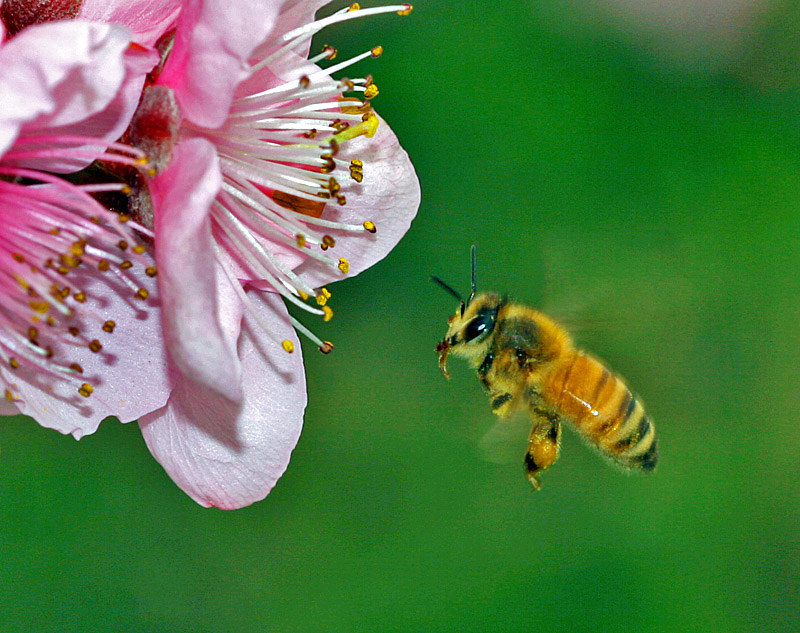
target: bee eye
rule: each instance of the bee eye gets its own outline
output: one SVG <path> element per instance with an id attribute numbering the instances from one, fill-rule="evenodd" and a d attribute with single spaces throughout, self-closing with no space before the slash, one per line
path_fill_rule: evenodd
<path id="1" fill-rule="evenodd" d="M 464 331 L 464 342 L 470 342 L 492 331 L 494 326 L 497 313 L 497 309 L 481 309 L 474 319 L 467 325 Z"/>

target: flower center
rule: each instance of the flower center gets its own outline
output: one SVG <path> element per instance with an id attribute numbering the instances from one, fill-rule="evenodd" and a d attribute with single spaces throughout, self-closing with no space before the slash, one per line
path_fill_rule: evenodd
<path id="1" fill-rule="evenodd" d="M 74 157 L 81 154 L 72 144 L 98 143 L 97 139 L 61 136 L 56 138 L 36 137 L 29 143 L 20 142 L 4 155 L 0 171 L 0 207 L 3 221 L 0 225 L 0 259 L 5 263 L 0 269 L 0 362 L 13 371 L 28 370 L 40 380 L 64 380 L 74 383 L 80 396 L 89 397 L 94 390 L 92 377 L 83 376 L 83 367 L 73 359 L 87 350 L 99 355 L 105 345 L 100 341 L 115 331 L 116 321 L 100 314 L 86 301 L 93 298 L 87 288 L 88 283 L 99 274 L 107 278 L 109 287 L 129 292 L 131 297 L 141 300 L 148 299 L 148 292 L 138 281 L 141 267 L 145 275 L 152 277 L 157 274 L 155 266 L 148 266 L 143 257 L 145 246 L 137 242 L 131 229 L 144 230 L 124 216 L 120 216 L 104 208 L 91 194 L 106 192 L 128 192 L 123 184 L 75 185 L 56 176 L 12 165 L 20 160 L 37 156 Z M 101 156 L 114 162 L 141 167 L 147 164 L 140 152 L 123 145 L 110 144 L 117 153 Z M 21 397 L 14 381 L 8 381 L 5 390 L 6 400 L 15 401 Z"/>
<path id="2" fill-rule="evenodd" d="M 347 205 L 349 190 L 369 177 L 369 164 L 360 158 L 340 159 L 340 146 L 358 137 L 373 137 L 380 123 L 369 101 L 380 92 L 370 76 L 354 79 L 335 79 L 330 76 L 368 57 L 379 58 L 384 50 L 379 46 L 322 70 L 309 64 L 336 58 L 337 51 L 327 44 L 319 54 L 307 60 L 292 52 L 326 26 L 352 18 L 390 12 L 408 15 L 412 6 L 407 4 L 363 9 L 355 5 L 279 36 L 268 55 L 251 66 L 251 78 L 264 77 L 265 89 L 256 93 L 236 95 L 226 124 L 216 129 L 202 128 L 184 120 L 182 134 L 210 139 L 217 149 L 223 178 L 222 189 L 211 210 L 212 226 L 218 243 L 237 265 L 227 264 L 229 276 L 264 281 L 297 307 L 329 320 L 333 313 L 327 304 L 331 294 L 325 288 L 314 289 L 292 270 L 305 258 L 312 258 L 345 275 L 351 266 L 346 258 L 331 256 L 328 251 L 335 247 L 335 239 L 328 233 L 333 230 L 365 235 L 365 240 L 378 231 L 375 222 L 368 218 L 357 224 L 340 223 L 324 217 L 327 204 Z M 292 317 L 293 325 L 317 344 L 325 354 L 332 348 Z M 315 297 L 315 305 L 306 302 L 310 297 Z"/>

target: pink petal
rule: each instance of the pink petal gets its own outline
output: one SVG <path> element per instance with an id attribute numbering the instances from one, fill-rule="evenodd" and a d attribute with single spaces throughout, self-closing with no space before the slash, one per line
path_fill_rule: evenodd
<path id="1" fill-rule="evenodd" d="M 3 109 L 0 115 L 0 152 L 5 152 L 20 132 L 20 128 L 26 123 L 39 127 L 46 126 L 52 127 L 76 123 L 104 109 L 116 95 L 125 75 L 123 55 L 130 41 L 127 30 L 119 26 L 78 21 L 64 21 L 37 25 L 27 28 L 0 48 L 0 92 L 3 96 Z"/>
<path id="2" fill-rule="evenodd" d="M 252 54 L 261 59 L 278 48 L 275 43 L 278 36 L 289 32 L 299 27 L 313 22 L 317 11 L 323 6 L 330 3 L 330 0 L 285 0 L 281 3 L 280 11 L 275 23 L 271 37 Z M 309 40 L 293 49 L 294 53 L 307 58 L 312 39 Z"/>
<path id="3" fill-rule="evenodd" d="M 20 412 L 17 406 L 13 403 L 8 401 L 4 399 L 0 399 L 0 416 L 15 415 L 19 414 Z"/>
<path id="4" fill-rule="evenodd" d="M 104 346 L 100 353 L 91 352 L 88 348 L 69 349 L 69 359 L 82 365 L 83 375 L 79 378 L 94 386 L 94 392 L 88 399 L 78 395 L 76 382 L 59 381 L 20 367 L 15 372 L 5 368 L 0 369 L 3 380 L 15 386 L 22 398 L 17 404 L 20 412 L 31 416 L 41 425 L 80 438 L 95 431 L 104 418 L 114 415 L 126 423 L 164 405 L 171 388 L 167 371 L 157 304 L 152 299 L 145 302 L 135 298 L 130 288 L 95 270 L 80 268 L 70 273 L 74 285 L 85 290 L 88 298 L 81 312 L 83 319 L 77 323 L 82 331 L 93 334 Z M 140 284 L 154 297 L 156 289 L 154 280 L 141 274 Z M 100 329 L 104 321 L 111 319 L 118 324 L 111 335 Z M 96 312 L 96 318 L 91 318 L 90 311 Z"/>
<path id="5" fill-rule="evenodd" d="M 367 220 L 373 221 L 378 229 L 375 234 L 327 230 L 337 244 L 327 253 L 334 257 L 347 259 L 350 265 L 347 275 L 333 270 L 309 258 L 295 270 L 313 287 L 318 287 L 339 279 L 356 275 L 385 257 L 408 230 L 420 204 L 420 189 L 418 179 L 408 156 L 387 124 L 382 119 L 375 136 L 370 139 L 362 136 L 342 144 L 337 158 L 347 161 L 359 157 L 364 163 L 364 181 L 360 184 L 353 183 L 348 189 L 346 206 L 327 203 L 322 218 L 330 220 L 358 225 Z"/>
<path id="6" fill-rule="evenodd" d="M 278 10 L 278 3 L 267 0 L 242 0 L 232 3 L 225 0 L 187 0 L 180 16 L 173 50 L 157 82 L 173 88 L 185 118 L 202 127 L 217 128 L 224 123 L 228 115 L 236 86 L 249 75 L 248 59 L 252 51 L 262 42 L 272 29 Z"/>
<path id="7" fill-rule="evenodd" d="M 241 370 L 235 347 L 238 331 L 225 330 L 221 325 L 221 310 L 242 309 L 235 295 L 221 299 L 218 292 L 230 284 L 222 276 L 217 263 L 209 216 L 210 207 L 221 187 L 221 176 L 214 146 L 204 139 L 196 138 L 181 143 L 174 149 L 169 167 L 158 175 L 150 184 L 154 208 L 156 256 L 159 270 L 159 287 L 162 304 L 164 334 L 171 357 L 180 371 L 193 380 L 234 401 L 241 400 L 240 374 Z"/>
<path id="8" fill-rule="evenodd" d="M 133 41 L 144 46 L 153 46 L 161 36 L 175 24 L 181 7 L 181 0 L 83 0 L 77 18 L 99 22 L 118 23 L 128 27 L 133 33 Z"/>
<path id="9" fill-rule="evenodd" d="M 22 130 L 24 134 L 40 133 L 50 135 L 71 135 L 91 137 L 111 141 L 118 139 L 128 127 L 139 102 L 146 76 L 159 60 L 159 55 L 155 50 L 132 46 L 125 52 L 125 79 L 113 100 L 101 111 L 79 122 L 59 127 L 48 127 L 45 120 L 42 125 L 37 121 L 25 126 Z M 64 158 L 31 159 L 23 161 L 9 161 L 15 165 L 63 173 L 71 173 L 84 168 L 92 162 L 92 158 L 78 157 Z M 102 152 L 105 148 L 96 146 L 97 153 Z M 89 149 L 83 146 L 82 150 Z"/>
<path id="10" fill-rule="evenodd" d="M 279 344 L 245 327 L 239 342 L 239 353 L 243 367 L 244 400 L 237 406 L 183 377 L 179 380 L 165 408 L 141 418 L 140 425 L 148 448 L 174 481 L 199 504 L 227 509 L 240 508 L 264 498 L 285 470 L 300 434 L 306 399 L 305 379 L 299 342 L 289 322 L 281 299 L 273 295 L 257 296 L 250 293 L 260 312 L 272 325 L 272 332 L 276 339 L 292 340 L 296 351 L 288 355 Z"/>

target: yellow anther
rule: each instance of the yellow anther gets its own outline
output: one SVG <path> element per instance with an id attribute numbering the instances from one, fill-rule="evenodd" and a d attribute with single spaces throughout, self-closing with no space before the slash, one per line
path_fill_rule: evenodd
<path id="1" fill-rule="evenodd" d="M 119 269 L 125 270 L 130 269 L 133 265 L 133 264 L 130 260 L 126 260 L 122 262 L 121 262 L 119 267 L 121 268 Z"/>
<path id="2" fill-rule="evenodd" d="M 298 294 L 303 301 L 305 301 L 309 299 L 309 295 L 301 290 L 297 290 Z"/>
<path id="3" fill-rule="evenodd" d="M 5 397 L 8 402 L 12 402 L 14 401 L 14 397 L 12 393 L 9 389 L 5 389 Z"/>
<path id="4" fill-rule="evenodd" d="M 319 291 L 315 298 L 318 305 L 322 306 L 326 305 L 328 300 L 331 296 L 331 293 L 327 289 L 323 287 Z"/>
<path id="5" fill-rule="evenodd" d="M 298 248 L 304 248 L 306 244 L 306 239 L 305 235 L 301 234 L 297 234 L 296 237 L 296 241 Z"/>
<path id="6" fill-rule="evenodd" d="M 335 47 L 327 44 L 323 46 L 322 52 L 327 55 L 327 59 L 332 60 L 337 57 L 338 51 Z"/>
<path id="7" fill-rule="evenodd" d="M 70 249 L 72 254 L 76 256 L 82 256 L 85 252 L 85 247 L 87 243 L 85 240 L 78 240 L 72 244 Z"/>
<path id="8" fill-rule="evenodd" d="M 78 292 L 73 295 L 73 297 L 77 302 L 82 303 L 86 301 L 86 294 L 83 292 Z"/>
<path id="9" fill-rule="evenodd" d="M 88 347 L 92 352 L 97 353 L 101 351 L 102 349 L 102 344 L 96 338 L 89 343 Z"/>
<path id="10" fill-rule="evenodd" d="M 360 4 L 358 3 L 352 3 L 348 9 L 348 12 L 360 10 L 361 8 Z"/>
<path id="11" fill-rule="evenodd" d="M 324 314 L 323 317 L 324 322 L 327 322 L 331 320 L 333 316 L 333 310 L 328 305 L 324 305 L 322 309 Z"/>
<path id="12" fill-rule="evenodd" d="M 126 223 L 130 221 L 130 216 L 126 214 L 121 214 L 117 217 L 121 223 Z"/>
<path id="13" fill-rule="evenodd" d="M 368 220 L 363 223 L 364 228 L 369 232 L 374 234 L 377 230 L 376 226 L 372 221 Z"/>
<path id="14" fill-rule="evenodd" d="M 364 94 L 366 99 L 372 99 L 378 95 L 379 91 L 377 85 L 373 83 L 366 87 Z"/>
<path id="15" fill-rule="evenodd" d="M 55 269 L 59 274 L 63 275 L 67 275 L 69 272 L 69 268 L 65 266 L 61 266 Z"/>
<path id="16" fill-rule="evenodd" d="M 156 176 L 157 172 L 156 169 L 152 168 L 151 168 L 145 171 L 147 176 L 152 177 Z"/>
<path id="17" fill-rule="evenodd" d="M 78 389 L 78 393 L 82 396 L 86 398 L 90 397 L 93 392 L 93 387 L 88 383 L 83 383 L 81 387 Z"/>
<path id="18" fill-rule="evenodd" d="M 313 128 L 307 132 L 303 133 L 303 136 L 308 139 L 312 139 L 316 137 L 318 133 L 318 129 Z"/>
<path id="19" fill-rule="evenodd" d="M 19 367 L 19 363 L 17 359 L 13 357 L 9 359 L 9 364 L 12 369 L 16 369 Z"/>
<path id="20" fill-rule="evenodd" d="M 110 264 L 109 260 L 105 259 L 101 259 L 98 263 L 98 269 L 103 272 L 107 272 L 110 268 Z"/>
<path id="21" fill-rule="evenodd" d="M 156 277 L 158 272 L 156 266 L 148 266 L 145 270 L 146 275 L 150 277 Z"/>
<path id="22" fill-rule="evenodd" d="M 283 340 L 281 344 L 283 349 L 288 353 L 292 354 L 294 350 L 294 346 L 293 342 L 287 339 L 288 340 Z"/>
<path id="23" fill-rule="evenodd" d="M 369 138 L 373 137 L 377 130 L 379 125 L 379 119 L 371 112 L 367 112 L 362 117 L 362 122 L 354 126 L 351 126 L 333 136 L 332 139 L 339 143 L 364 135 Z"/>
<path id="24" fill-rule="evenodd" d="M 145 157 L 141 157 L 136 159 L 135 159 L 134 163 L 139 166 L 144 167 L 148 165 L 149 164 L 149 160 Z"/>
<path id="25" fill-rule="evenodd" d="M 319 349 L 323 354 L 327 354 L 332 351 L 334 347 L 333 343 L 332 343 L 328 341 L 324 341 L 322 347 L 321 345 Z"/>
<path id="26" fill-rule="evenodd" d="M 138 289 L 135 296 L 141 300 L 145 300 L 149 298 L 149 293 L 146 289 L 142 288 L 141 288 L 139 289 Z"/>
<path id="27" fill-rule="evenodd" d="M 38 338 L 39 334 L 38 329 L 34 327 L 29 327 L 27 333 L 29 341 L 34 341 Z"/>
<path id="28" fill-rule="evenodd" d="M 92 216 L 88 219 L 93 223 L 98 225 L 102 224 L 102 220 L 100 217 L 96 216 Z"/>
<path id="29" fill-rule="evenodd" d="M 129 195 L 132 193 L 132 189 L 129 185 L 125 184 L 120 191 L 123 195 Z"/>
<path id="30" fill-rule="evenodd" d="M 79 374 L 83 374 L 83 369 L 81 365 L 77 363 L 73 363 L 70 365 L 70 369 Z"/>
<path id="31" fill-rule="evenodd" d="M 371 50 L 372 57 L 376 58 L 381 56 L 383 53 L 383 47 L 381 46 L 377 46 L 372 49 Z"/>
<path id="32" fill-rule="evenodd" d="M 410 14 L 413 10 L 413 6 L 410 4 L 406 3 L 404 9 L 397 12 L 399 16 L 406 16 Z"/>
<path id="33" fill-rule="evenodd" d="M 337 203 L 342 206 L 346 205 L 346 198 L 345 196 L 341 194 L 337 194 L 336 197 Z"/>
<path id="34" fill-rule="evenodd" d="M 58 227 L 53 227 L 48 231 L 51 235 L 55 235 L 56 236 L 60 234 L 60 228 Z"/>
<path id="35" fill-rule="evenodd" d="M 30 301 L 29 305 L 33 311 L 43 315 L 49 311 L 50 305 L 47 301 Z"/>
<path id="36" fill-rule="evenodd" d="M 108 320 L 103 324 L 102 328 L 105 332 L 109 333 L 113 333 L 115 326 L 116 328 L 116 323 L 112 320 Z"/>
<path id="37" fill-rule="evenodd" d="M 142 254 L 146 251 L 146 247 L 141 244 L 137 244 L 133 249 L 134 252 L 138 254 Z"/>
<path id="38" fill-rule="evenodd" d="M 322 239 L 322 246 L 326 248 L 335 246 L 335 242 L 334 238 L 329 235 L 324 235 Z"/>
<path id="39" fill-rule="evenodd" d="M 349 262 L 344 258 L 340 258 L 339 260 L 338 267 L 341 272 L 345 274 L 349 273 Z"/>
<path id="40" fill-rule="evenodd" d="M 129 245 L 128 244 L 125 240 L 120 240 L 117 245 L 119 249 L 123 251 L 127 249 Z"/>

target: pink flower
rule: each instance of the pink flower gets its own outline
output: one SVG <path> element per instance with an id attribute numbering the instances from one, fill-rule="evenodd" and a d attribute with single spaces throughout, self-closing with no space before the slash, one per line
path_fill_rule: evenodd
<path id="1" fill-rule="evenodd" d="M 330 75 L 363 58 L 382 54 L 380 47 L 323 71 L 315 63 L 335 56 L 332 48 L 308 60 L 309 39 L 325 25 L 373 13 L 410 11 L 409 4 L 340 12 L 314 23 L 313 14 L 324 2 L 317 0 L 209 0 L 184 2 L 172 50 L 155 85 L 147 88 L 130 134 L 162 168 L 150 187 L 165 336 L 176 382 L 166 406 L 139 420 L 148 447 L 170 475 L 198 504 L 238 508 L 265 497 L 285 469 L 300 432 L 306 399 L 302 361 L 295 327 L 326 352 L 333 348 L 289 315 L 280 296 L 327 321 L 332 314 L 326 283 L 358 273 L 385 256 L 407 230 L 419 204 L 419 186 L 411 164 L 389 128 L 360 97 L 371 98 L 378 92 L 371 79 L 333 79 Z"/>
<path id="2" fill-rule="evenodd" d="M 0 272 L 0 376 L 5 395 L 0 413 L 28 413 L 41 424 L 78 437 L 94 431 L 102 419 L 112 414 L 129 421 L 164 404 L 169 390 L 156 307 L 146 299 L 154 290 L 153 263 L 124 221 L 104 208 L 89 194 L 121 186 L 77 186 L 46 171 L 71 171 L 100 158 L 122 164 L 140 164 L 142 153 L 110 142 L 124 130 L 137 101 L 145 75 L 158 58 L 140 47 L 131 48 L 129 32 L 120 26 L 74 21 L 31 26 L 0 45 L 0 90 L 4 105 L 0 116 Z M 115 150 L 114 156 L 104 153 L 107 148 Z"/>

